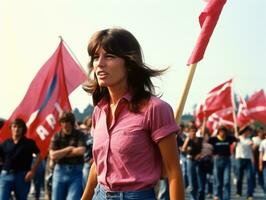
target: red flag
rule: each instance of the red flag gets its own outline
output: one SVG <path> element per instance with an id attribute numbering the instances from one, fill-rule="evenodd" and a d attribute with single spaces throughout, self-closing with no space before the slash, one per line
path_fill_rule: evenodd
<path id="1" fill-rule="evenodd" d="M 239 126 L 245 125 L 246 124 L 241 124 L 242 121 L 241 120 L 243 117 L 243 115 L 250 119 L 255 120 L 264 124 L 266 124 L 266 98 L 265 94 L 263 90 L 259 90 L 259 91 L 254 93 L 248 100 L 246 103 L 246 108 L 244 111 L 246 112 L 242 112 L 242 118 L 239 118 Z"/>
<path id="2" fill-rule="evenodd" d="M 0 140 L 2 141 L 10 137 L 11 133 L 9 129 L 9 124 L 17 117 L 24 119 L 28 127 L 27 137 L 34 139 L 40 149 L 42 157 L 46 155 L 51 138 L 55 132 L 59 130 L 58 115 L 63 110 L 71 111 L 71 107 L 68 96 L 73 90 L 87 79 L 85 72 L 80 67 L 73 59 L 65 47 L 62 40 L 56 51 L 42 67 L 32 81 L 22 101 L 10 117 L 5 123 L 1 131 Z"/>
<path id="3" fill-rule="evenodd" d="M 248 113 L 251 118 L 255 120 L 264 124 L 266 124 L 266 98 L 265 94 L 263 90 L 261 90 L 251 96 L 247 103 L 248 109 Z"/>
<path id="4" fill-rule="evenodd" d="M 217 129 L 222 125 L 226 127 L 230 128 L 234 127 L 234 121 L 233 114 L 234 110 L 233 107 L 231 107 L 226 109 L 218 111 L 214 113 L 210 116 L 209 116 L 207 121 L 206 123 L 206 127 L 212 132 Z"/>
<path id="5" fill-rule="evenodd" d="M 199 22 L 202 29 L 197 41 L 196 46 L 195 46 L 191 55 L 188 61 L 188 65 L 198 63 L 203 57 L 206 49 L 211 36 L 218 20 L 223 7 L 226 2 L 226 0 L 210 0 L 205 8 L 199 17 Z"/>
<path id="6" fill-rule="evenodd" d="M 198 105 L 196 109 L 194 111 L 194 115 L 193 113 L 194 117 L 194 120 L 197 127 L 198 127 L 202 124 L 204 119 L 203 104 L 199 104 L 201 105 Z"/>
<path id="7" fill-rule="evenodd" d="M 252 119 L 248 116 L 247 105 L 246 101 L 240 96 L 239 106 L 238 108 L 237 119 L 237 123 L 240 128 L 244 127 L 244 126 L 252 121 Z"/>
<path id="8" fill-rule="evenodd" d="M 232 79 L 229 80 L 219 85 L 210 91 L 207 96 L 203 104 L 203 106 L 201 110 L 198 114 L 199 118 L 208 118 L 211 114 L 224 109 L 234 107 L 232 91 Z"/>

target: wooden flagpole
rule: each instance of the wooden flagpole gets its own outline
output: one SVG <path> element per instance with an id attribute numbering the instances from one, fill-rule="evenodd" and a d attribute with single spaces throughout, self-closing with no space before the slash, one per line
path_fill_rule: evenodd
<path id="1" fill-rule="evenodd" d="M 197 63 L 189 65 L 189 73 L 180 97 L 177 107 L 175 115 L 176 122 L 179 124 L 180 124 L 181 119 L 185 104 L 188 94 L 193 78 L 194 74 L 196 69 Z"/>

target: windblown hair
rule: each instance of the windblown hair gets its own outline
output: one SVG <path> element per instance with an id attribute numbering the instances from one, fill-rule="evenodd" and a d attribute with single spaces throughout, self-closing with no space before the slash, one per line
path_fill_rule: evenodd
<path id="1" fill-rule="evenodd" d="M 143 57 L 141 47 L 135 37 L 128 31 L 124 29 L 118 28 L 109 28 L 111 29 L 106 29 L 96 32 L 91 38 L 89 42 L 88 49 L 88 53 L 91 59 L 88 66 L 89 70 L 89 77 L 90 81 L 84 89 L 88 92 L 92 94 L 93 100 L 93 104 L 95 105 L 104 97 L 110 97 L 107 88 L 99 86 L 98 82 L 93 70 L 93 64 L 94 56 L 100 48 L 103 48 L 106 52 L 117 56 L 125 60 L 125 66 L 127 69 L 128 79 L 127 79 L 129 88 L 132 94 L 132 99 L 129 103 L 129 110 L 132 112 L 138 112 L 140 108 L 140 103 L 144 100 L 148 100 L 151 95 L 155 95 L 155 91 L 154 86 L 151 80 L 151 77 L 155 77 L 160 75 L 167 70 L 166 69 L 160 70 L 155 70 L 148 67 L 143 61 Z"/>

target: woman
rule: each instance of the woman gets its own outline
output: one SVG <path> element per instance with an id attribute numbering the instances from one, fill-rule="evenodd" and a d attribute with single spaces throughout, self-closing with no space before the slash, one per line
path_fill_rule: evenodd
<path id="1" fill-rule="evenodd" d="M 151 69 L 144 64 L 142 58 L 141 48 L 138 42 L 132 34 L 126 30 L 118 28 L 112 28 L 99 31 L 94 34 L 91 39 L 88 46 L 88 52 L 91 58 L 89 65 L 89 77 L 94 78 L 85 89 L 92 94 L 93 100 L 95 107 L 92 119 L 93 152 L 94 163 L 92 165 L 86 187 L 81 200 L 95 199 L 93 200 L 120 199 L 135 199 L 156 200 L 154 188 L 161 175 L 162 165 L 165 168 L 169 182 L 169 187 L 170 199 L 175 200 L 184 200 L 184 189 L 177 152 L 176 135 L 179 129 L 174 119 L 171 107 L 154 95 L 154 87 L 151 81 L 151 77 L 155 77 L 162 74 L 165 70 L 155 70 Z"/>

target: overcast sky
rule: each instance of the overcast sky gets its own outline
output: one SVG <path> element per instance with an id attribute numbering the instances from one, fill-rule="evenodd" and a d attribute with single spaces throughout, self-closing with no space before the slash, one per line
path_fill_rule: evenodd
<path id="1" fill-rule="evenodd" d="M 203 0 L 67 0 L 16 0 L 0 0 L 0 42 L 1 76 L 0 117 L 8 118 L 22 100 L 30 83 L 40 68 L 53 53 L 59 44 L 59 34 L 63 37 L 83 67 L 87 71 L 88 56 L 86 50 L 89 38 L 97 30 L 114 26 L 118 26 L 127 29 L 135 35 L 142 47 L 146 63 L 156 68 L 170 67 L 169 71 L 158 80 L 153 81 L 159 87 L 158 91 L 163 93 L 162 99 L 168 102 L 175 109 L 188 73 L 188 68 L 186 64 L 200 32 L 198 17 L 206 4 Z M 199 103 L 210 89 L 233 77 L 235 92 L 243 96 L 251 94 L 260 89 L 266 90 L 266 68 L 264 60 L 266 56 L 266 0 L 228 0 L 224 8 L 206 51 L 204 58 L 197 67 L 184 112 L 192 112 L 193 105 Z M 91 102 L 91 98 L 79 87 L 69 96 L 73 108 L 78 108 L 81 112 Z"/>

